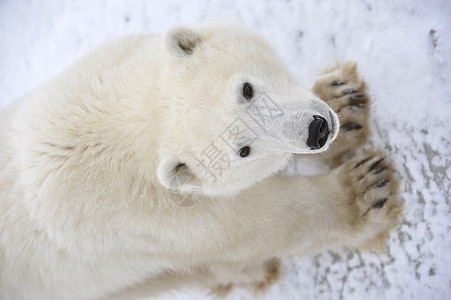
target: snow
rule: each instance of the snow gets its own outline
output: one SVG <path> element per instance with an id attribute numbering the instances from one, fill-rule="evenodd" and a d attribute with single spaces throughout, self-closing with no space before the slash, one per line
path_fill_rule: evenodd
<path id="1" fill-rule="evenodd" d="M 403 182 L 399 198 L 405 203 L 405 218 L 398 230 L 390 235 L 387 256 L 356 251 L 331 250 L 309 257 L 293 257 L 284 259 L 284 278 L 259 298 L 266 299 L 443 299 L 449 298 L 451 290 L 451 205 L 450 201 L 451 151 L 451 65 L 451 2 L 445 0 L 429 1 L 367 1 L 363 0 L 325 1 L 308 0 L 298 1 L 172 1 L 102 1 L 4 0 L 0 2 L 0 108 L 48 80 L 91 49 L 104 42 L 129 33 L 152 32 L 161 33 L 175 24 L 195 24 L 217 20 L 235 20 L 254 29 L 271 42 L 300 82 L 309 84 L 317 70 L 336 61 L 354 60 L 359 63 L 359 72 L 366 81 L 373 101 L 371 122 L 373 135 L 367 148 L 382 149 L 393 161 Z M 201 291 L 185 291 L 177 293 L 177 298 L 208 299 Z M 231 299 L 245 299 L 251 296 L 245 289 L 235 289 L 230 296 Z M 174 299 L 173 295 L 164 299 Z"/>

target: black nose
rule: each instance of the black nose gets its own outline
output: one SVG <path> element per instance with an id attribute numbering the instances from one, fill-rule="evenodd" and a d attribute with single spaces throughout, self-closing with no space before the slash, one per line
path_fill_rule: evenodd
<path id="1" fill-rule="evenodd" d="M 312 149 L 310 150 L 318 149 L 322 148 L 326 143 L 329 133 L 328 124 L 326 120 L 322 117 L 317 115 L 313 115 L 314 119 L 309 126 L 309 135 L 307 141 L 307 145 Z"/>

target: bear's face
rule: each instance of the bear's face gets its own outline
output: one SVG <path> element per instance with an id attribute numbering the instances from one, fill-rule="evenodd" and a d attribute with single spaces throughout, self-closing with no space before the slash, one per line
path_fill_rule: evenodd
<path id="1" fill-rule="evenodd" d="M 337 115 L 321 100 L 307 89 L 300 86 L 285 67 L 271 47 L 259 37 L 245 28 L 233 26 L 217 26 L 195 31 L 185 28 L 175 28 L 167 33 L 165 46 L 167 51 L 162 87 L 168 94 L 167 111 L 164 115 L 163 138 L 157 175 L 160 181 L 166 188 L 183 192 L 190 192 L 195 188 L 201 188 L 205 195 L 231 195 L 248 187 L 279 170 L 294 153 L 313 154 L 325 151 L 338 134 L 339 125 Z"/>

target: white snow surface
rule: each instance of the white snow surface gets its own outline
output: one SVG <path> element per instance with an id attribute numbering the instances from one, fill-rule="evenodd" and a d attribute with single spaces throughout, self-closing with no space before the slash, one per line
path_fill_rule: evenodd
<path id="1" fill-rule="evenodd" d="M 332 250 L 308 257 L 292 257 L 283 259 L 283 279 L 257 298 L 269 299 L 451 299 L 451 201 L 450 192 L 451 162 L 451 65 L 451 1 L 366 0 L 318 1 L 313 0 L 291 1 L 200 1 L 113 1 L 1 0 L 0 7 L 0 108 L 45 82 L 93 48 L 116 37 L 132 33 L 153 32 L 162 33 L 173 25 L 184 24 L 196 24 L 219 20 L 235 20 L 255 30 L 269 40 L 301 83 L 310 84 L 317 70 L 338 61 L 354 60 L 358 62 L 360 75 L 366 80 L 373 103 L 371 109 L 373 135 L 367 149 L 378 148 L 392 159 L 402 181 L 400 196 L 405 205 L 405 217 L 398 230 L 391 234 L 387 246 L 387 256 L 368 252 Z M 189 290 L 161 297 L 165 299 L 209 299 L 205 292 Z M 229 299 L 246 299 L 254 297 L 245 289 L 237 288 L 230 294 Z"/>

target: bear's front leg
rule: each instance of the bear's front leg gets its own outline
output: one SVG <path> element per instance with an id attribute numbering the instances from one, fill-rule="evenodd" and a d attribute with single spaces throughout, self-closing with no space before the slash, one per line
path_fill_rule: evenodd
<path id="1" fill-rule="evenodd" d="M 330 149 L 318 155 L 321 159 L 329 161 L 332 165 L 336 166 L 342 163 L 342 155 L 348 151 L 353 150 L 364 144 L 370 132 L 368 127 L 369 111 L 369 104 L 370 100 L 366 92 L 366 87 L 363 80 L 359 79 L 356 63 L 348 62 L 327 70 L 320 74 L 315 81 L 312 90 L 338 114 L 340 122 L 340 132 L 337 138 L 331 145 Z"/>
<path id="2" fill-rule="evenodd" d="M 367 153 L 356 157 L 326 175 L 311 178 L 311 183 L 317 193 L 317 198 L 304 198 L 306 209 L 304 213 L 308 215 L 310 224 L 306 227 L 312 232 L 308 236 L 312 236 L 312 248 L 303 250 L 315 250 L 332 246 L 342 246 L 348 248 L 370 248 L 382 250 L 388 233 L 398 222 L 402 214 L 402 205 L 397 201 L 396 194 L 398 182 L 393 176 L 391 165 L 387 163 L 384 157 L 378 153 Z"/>
<path id="3" fill-rule="evenodd" d="M 295 176 L 291 177 L 275 176 L 257 184 L 234 199 L 230 199 L 237 219 L 226 220 L 235 226 L 227 226 L 226 232 L 232 235 L 227 238 L 231 243 L 226 255 L 220 255 L 225 259 L 230 259 L 230 263 L 210 268 L 216 293 L 221 294 L 228 291 L 233 285 L 241 284 L 264 287 L 276 280 L 279 273 L 279 261 L 273 258 L 293 254 L 310 254 L 334 247 L 338 247 L 382 250 L 389 231 L 396 226 L 402 214 L 402 205 L 397 201 L 396 192 L 398 183 L 393 175 L 391 167 L 379 153 L 371 153 L 356 157 L 325 175 L 307 177 Z M 272 262 L 260 264 L 251 263 L 257 256 L 261 262 Z M 234 257 L 241 257 L 242 264 L 231 259 Z M 244 260 L 247 255 L 249 260 Z"/>
<path id="4" fill-rule="evenodd" d="M 270 250 L 272 256 L 278 256 L 294 253 L 312 253 L 332 247 L 361 248 L 368 246 L 380 248 L 384 241 L 388 231 L 396 225 L 402 213 L 402 207 L 396 198 L 397 181 L 393 176 L 391 167 L 380 154 L 367 154 L 354 158 L 325 175 L 306 177 L 296 176 L 292 177 L 276 176 L 262 182 L 240 195 L 238 203 L 248 206 L 251 201 L 257 209 L 265 206 L 265 210 L 248 211 L 246 217 L 254 223 L 259 224 L 252 239 L 248 239 L 250 248 L 263 253 Z M 260 242 L 263 236 L 266 243 Z"/>

